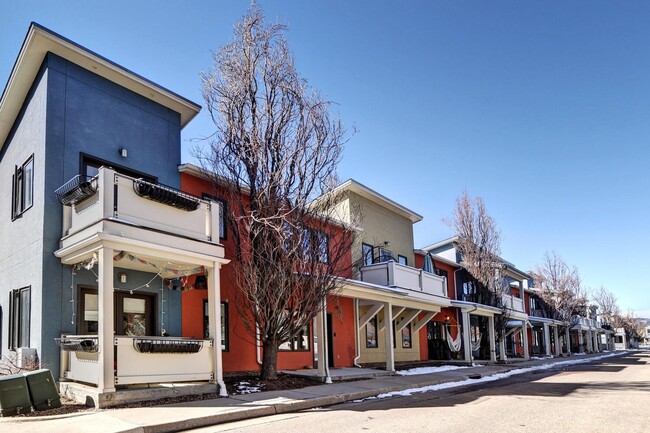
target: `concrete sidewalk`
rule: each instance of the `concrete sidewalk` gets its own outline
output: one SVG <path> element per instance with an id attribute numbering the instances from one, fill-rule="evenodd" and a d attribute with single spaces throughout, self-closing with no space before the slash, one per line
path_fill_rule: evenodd
<path id="1" fill-rule="evenodd" d="M 421 375 L 381 377 L 367 380 L 318 385 L 295 390 L 264 392 L 210 400 L 206 400 L 160 406 L 122 409 L 111 409 L 54 416 L 0 419 L 0 430 L 14 432 L 31 432 L 66 433 L 89 432 L 97 433 L 110 432 L 141 432 L 146 433 L 171 432 L 264 416 L 326 406 L 370 397 L 389 392 L 395 392 L 452 382 L 461 382 L 471 378 L 490 376 L 514 370 L 536 368 L 546 368 L 550 365 L 567 361 L 588 360 L 614 355 L 619 356 L 628 352 L 613 352 L 548 359 L 539 359 L 508 364 L 497 364 L 465 368 Z"/>

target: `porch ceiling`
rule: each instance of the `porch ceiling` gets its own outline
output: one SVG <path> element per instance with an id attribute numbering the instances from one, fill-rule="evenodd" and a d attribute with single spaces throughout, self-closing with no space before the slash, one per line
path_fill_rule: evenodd
<path id="1" fill-rule="evenodd" d="M 130 254 L 117 257 L 114 261 L 114 267 L 149 272 L 157 272 L 161 269 L 167 269 L 162 273 L 163 277 L 176 277 L 180 271 L 188 271 L 199 266 L 213 267 L 215 262 L 223 264 L 230 262 L 221 256 L 202 254 L 178 248 L 174 248 L 122 237 L 101 233 L 96 233 L 92 236 L 84 239 L 72 245 L 56 250 L 55 255 L 60 258 L 63 264 L 71 265 L 92 260 L 96 256 L 100 248 L 105 247 L 113 249 L 115 255 L 123 251 Z M 222 246 L 215 248 L 215 252 L 223 252 Z M 134 257 L 140 259 L 134 261 Z"/>

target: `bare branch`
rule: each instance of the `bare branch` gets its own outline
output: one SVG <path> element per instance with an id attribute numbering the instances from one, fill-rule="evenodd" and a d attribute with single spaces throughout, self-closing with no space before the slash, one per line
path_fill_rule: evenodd
<path id="1" fill-rule="evenodd" d="M 293 56 L 283 35 L 286 26 L 279 24 L 266 24 L 261 10 L 253 6 L 235 27 L 233 42 L 222 47 L 215 53 L 213 69 L 201 75 L 205 102 L 217 129 L 205 148 L 196 148 L 195 153 L 205 171 L 212 174 L 213 187 L 227 194 L 232 208 L 227 216 L 236 248 L 233 263 L 239 297 L 237 306 L 249 332 L 253 335 L 258 331 L 264 348 L 262 379 L 276 377 L 277 350 L 279 345 L 291 339 L 310 323 L 322 306 L 323 298 L 336 291 L 339 282 L 337 275 L 348 275 L 350 271 L 349 251 L 352 236 L 349 228 L 337 222 L 332 212 L 336 198 L 331 192 L 337 183 L 336 168 L 342 156 L 345 132 L 339 119 L 329 114 L 331 103 L 312 90 L 295 69 Z M 311 204 L 316 197 L 324 197 L 317 208 Z"/>

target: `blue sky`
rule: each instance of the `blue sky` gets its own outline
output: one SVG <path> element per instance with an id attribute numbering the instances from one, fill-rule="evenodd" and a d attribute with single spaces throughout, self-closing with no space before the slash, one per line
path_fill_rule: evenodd
<path id="1" fill-rule="evenodd" d="M 441 221 L 451 214 L 456 197 L 464 190 L 483 197 L 503 233 L 502 256 L 526 271 L 537 264 L 546 250 L 554 250 L 580 269 L 585 284 L 595 288 L 603 285 L 617 293 L 621 307 L 650 317 L 650 280 L 645 277 L 650 241 L 650 185 L 647 168 L 650 158 L 650 3 L 598 1 L 546 2 L 494 1 L 281 1 L 259 0 L 269 19 L 285 21 L 298 68 L 312 85 L 333 101 L 347 127 L 359 130 L 349 142 L 339 172 L 342 179 L 352 177 L 426 217 L 414 227 L 417 248 L 450 236 L 450 229 Z M 211 67 L 211 51 L 232 39 L 232 26 L 246 10 L 249 1 L 155 1 L 67 2 L 1 0 L 0 29 L 0 83 L 5 84 L 30 22 L 35 21 L 164 86 L 201 104 L 199 73 Z M 189 151 L 197 139 L 213 131 L 206 111 L 183 130 L 183 162 L 192 162 Z"/>

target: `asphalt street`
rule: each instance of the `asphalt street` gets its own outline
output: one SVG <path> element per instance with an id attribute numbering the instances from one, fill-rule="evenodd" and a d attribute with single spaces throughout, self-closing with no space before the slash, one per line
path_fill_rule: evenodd
<path id="1" fill-rule="evenodd" d="M 644 351 L 575 366 L 535 372 L 502 380 L 449 390 L 415 394 L 411 396 L 368 400 L 325 408 L 261 418 L 192 430 L 193 433 L 224 432 L 230 431 L 275 433 L 300 432 L 442 432 L 446 433 L 475 432 L 515 432 L 646 433 L 650 431 L 650 352 Z"/>

